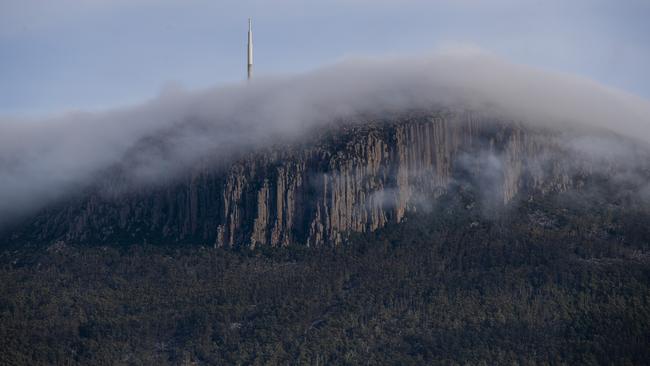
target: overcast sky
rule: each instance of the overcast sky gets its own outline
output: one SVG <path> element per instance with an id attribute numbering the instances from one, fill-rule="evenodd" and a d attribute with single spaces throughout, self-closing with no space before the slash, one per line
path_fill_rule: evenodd
<path id="1" fill-rule="evenodd" d="M 534 1 L 512 0 L 444 0 L 440 1 L 400 0 L 272 0 L 51 0 L 0 0 L 0 116 L 39 116 L 73 110 L 96 110 L 137 103 L 155 96 L 168 85 L 180 85 L 190 89 L 226 84 L 244 79 L 247 17 L 254 17 L 256 75 L 306 71 L 350 56 L 416 54 L 452 45 L 474 45 L 510 60 L 548 70 L 579 75 L 650 99 L 650 0 L 554 0 Z"/>

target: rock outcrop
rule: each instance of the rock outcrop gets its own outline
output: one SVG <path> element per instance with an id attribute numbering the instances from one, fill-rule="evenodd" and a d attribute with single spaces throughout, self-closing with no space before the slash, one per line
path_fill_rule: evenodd
<path id="1" fill-rule="evenodd" d="M 203 163 L 182 181 L 162 187 L 136 189 L 120 195 L 107 195 L 102 188 L 71 201 L 45 210 L 11 234 L 12 240 L 51 242 L 60 241 L 78 243 L 190 243 L 232 247 L 240 246 L 333 245 L 342 243 L 350 232 L 373 231 L 390 223 L 403 221 L 409 212 L 425 208 L 446 191 L 451 183 L 468 180 L 476 182 L 490 199 L 499 204 L 506 204 L 517 197 L 523 187 L 540 190 L 565 190 L 572 184 L 568 167 L 551 159 L 537 159 L 557 152 L 557 148 L 544 133 L 532 133 L 515 122 L 497 122 L 466 113 L 422 114 L 385 121 L 371 121 L 340 126 L 300 144 L 274 147 L 252 152 L 226 167 L 218 167 Z"/>

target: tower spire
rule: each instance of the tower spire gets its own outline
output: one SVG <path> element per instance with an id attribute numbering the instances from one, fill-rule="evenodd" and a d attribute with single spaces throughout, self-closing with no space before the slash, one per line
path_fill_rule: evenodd
<path id="1" fill-rule="evenodd" d="M 247 20 L 249 21 L 248 38 L 247 66 L 247 70 L 248 80 L 252 79 L 253 65 L 253 46 L 252 25 L 252 19 L 250 18 Z"/>

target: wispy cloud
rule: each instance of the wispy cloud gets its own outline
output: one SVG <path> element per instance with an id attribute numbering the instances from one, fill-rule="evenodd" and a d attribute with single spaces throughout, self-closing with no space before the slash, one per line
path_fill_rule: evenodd
<path id="1" fill-rule="evenodd" d="M 97 113 L 78 113 L 38 120 L 0 120 L 0 222 L 18 213 L 38 208 L 72 191 L 86 187 L 101 173 L 112 167 L 121 167 L 128 179 L 137 184 L 169 178 L 201 159 L 216 157 L 223 160 L 236 151 L 247 151 L 281 141 L 290 142 L 338 119 L 355 120 L 355 116 L 365 113 L 383 114 L 411 109 L 466 108 L 539 126 L 562 128 L 576 124 L 611 130 L 634 139 L 650 142 L 650 103 L 642 98 L 605 87 L 583 78 L 550 73 L 511 63 L 472 48 L 463 48 L 421 57 L 352 59 L 304 74 L 271 78 L 259 78 L 250 83 L 242 83 L 201 91 L 168 90 L 158 98 L 138 106 Z"/>

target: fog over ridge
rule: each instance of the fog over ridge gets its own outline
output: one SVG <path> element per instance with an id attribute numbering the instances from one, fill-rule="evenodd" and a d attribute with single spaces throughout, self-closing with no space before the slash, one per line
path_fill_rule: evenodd
<path id="1" fill-rule="evenodd" d="M 38 120 L 0 119 L 0 225 L 16 214 L 40 207 L 72 190 L 86 187 L 101 171 L 121 163 L 134 181 L 150 181 L 171 176 L 184 167 L 209 154 L 224 156 L 239 149 L 247 150 L 271 144 L 281 139 L 292 140 L 334 121 L 366 113 L 381 114 L 415 109 L 444 108 L 465 108 L 505 117 L 538 126 L 559 127 L 573 123 L 608 129 L 625 136 L 650 144 L 650 102 L 639 97 L 607 87 L 583 78 L 546 72 L 505 61 L 493 55 L 471 49 L 455 49 L 424 56 L 350 59 L 307 73 L 286 76 L 258 77 L 252 81 L 199 91 L 168 88 L 159 97 L 137 106 L 101 112 L 76 113 Z M 146 138 L 154 141 L 156 148 L 138 148 Z M 123 161 L 128 154 L 129 162 L 124 166 Z"/>

